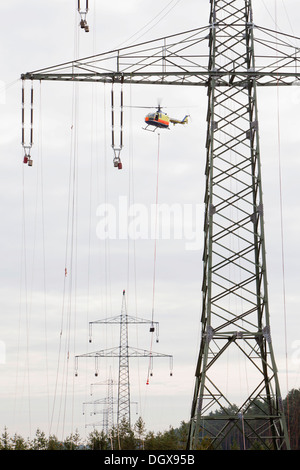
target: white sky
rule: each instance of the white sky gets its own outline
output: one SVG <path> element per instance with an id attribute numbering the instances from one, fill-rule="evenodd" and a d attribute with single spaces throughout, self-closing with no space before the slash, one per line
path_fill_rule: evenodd
<path id="1" fill-rule="evenodd" d="M 98 387 L 90 397 L 90 384 L 95 382 L 92 359 L 88 367 L 79 362 L 79 377 L 74 381 L 74 355 L 118 345 L 119 327 L 109 326 L 96 334 L 91 347 L 88 342 L 88 322 L 119 314 L 123 288 L 127 292 L 128 314 L 151 319 L 154 254 L 154 240 L 110 240 L 107 245 L 96 238 L 97 207 L 105 201 L 104 183 L 107 183 L 107 202 L 117 205 L 120 197 L 128 197 L 130 187 L 131 201 L 148 206 L 155 203 L 157 146 L 157 135 L 142 131 L 145 110 L 133 110 L 125 114 L 123 161 L 124 168 L 121 172 L 112 167 L 109 88 L 101 85 L 95 89 L 85 84 L 79 87 L 78 140 L 78 181 L 74 229 L 69 228 L 69 237 L 74 236 L 73 258 L 68 244 L 68 278 L 64 277 L 67 236 L 70 146 L 72 119 L 72 84 L 58 83 L 35 83 L 35 143 L 31 153 L 35 164 L 30 168 L 22 164 L 21 129 L 21 73 L 72 60 L 75 54 L 81 57 L 113 49 L 119 45 L 142 41 L 206 25 L 209 13 L 209 0 L 160 1 L 144 2 L 137 0 L 90 1 L 89 34 L 80 31 L 76 0 L 11 1 L 1 6 L 2 16 L 0 35 L 1 81 L 6 87 L 0 99 L 1 205 L 1 315 L 0 340 L 5 352 L 0 368 L 0 428 L 7 426 L 10 433 L 32 436 L 38 428 L 61 437 L 78 429 L 82 437 L 92 429 L 85 424 L 102 420 L 102 415 L 92 416 L 82 414 L 82 402 L 105 396 L 105 387 Z M 279 90 L 279 109 L 275 90 L 259 90 L 259 106 L 268 272 L 272 335 L 283 396 L 292 388 L 299 387 L 299 281 L 300 237 L 298 184 L 300 172 L 298 111 L 300 100 L 300 88 Z M 186 249 L 186 240 L 158 240 L 154 321 L 160 321 L 160 342 L 152 347 L 154 351 L 174 355 L 173 377 L 169 376 L 168 359 L 154 359 L 154 376 L 146 387 L 148 360 L 130 361 L 132 402 L 138 402 L 138 414 L 144 418 L 147 430 L 161 431 L 189 419 L 199 338 L 202 271 L 202 250 L 192 251 Z M 161 132 L 159 202 L 199 205 L 203 211 L 206 116 L 206 90 L 133 86 L 124 90 L 125 103 L 155 107 L 159 98 L 165 106 L 179 106 L 168 113 L 180 117 L 190 113 L 192 119 L 187 127 L 176 127 L 167 133 Z M 278 29 L 299 36 L 300 5 L 297 0 L 253 0 L 254 23 L 274 29 L 275 6 L 277 6 Z M 131 346 L 150 349 L 149 327 L 130 328 L 129 337 Z M 281 233 L 279 179 L 279 154 L 281 163 L 283 218 L 283 239 Z M 98 380 L 105 381 L 110 363 L 103 360 Z M 58 364 L 60 330 L 63 330 L 60 368 Z M 284 242 L 284 277 L 281 246 Z M 115 379 L 118 367 L 116 362 L 112 364 Z M 96 96 L 98 105 L 90 106 Z M 285 321 L 287 326 L 287 340 L 285 344 Z M 202 213 L 199 228 L 202 237 Z M 135 404 L 131 418 L 135 422 Z M 51 420 L 55 397 L 55 414 Z"/>

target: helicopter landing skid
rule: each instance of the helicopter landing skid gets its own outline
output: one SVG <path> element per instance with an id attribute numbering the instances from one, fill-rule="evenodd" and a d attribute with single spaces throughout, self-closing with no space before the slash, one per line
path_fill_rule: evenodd
<path id="1" fill-rule="evenodd" d="M 147 127 L 143 127 L 142 129 L 150 132 L 154 132 L 152 133 L 157 132 L 155 131 L 161 128 L 157 127 L 153 128 L 155 129 L 148 129 L 149 126 L 145 126 Z M 169 130 L 170 130 L 170 128 L 166 128 Z"/>
<path id="2" fill-rule="evenodd" d="M 148 126 L 144 127 L 142 129 L 150 132 L 154 132 L 158 129 L 156 128 L 152 129 L 148 129 Z"/>

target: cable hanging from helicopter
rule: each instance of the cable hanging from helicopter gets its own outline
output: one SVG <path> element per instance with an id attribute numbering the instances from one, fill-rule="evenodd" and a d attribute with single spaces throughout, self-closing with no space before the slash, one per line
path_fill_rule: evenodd
<path id="1" fill-rule="evenodd" d="M 86 17 L 89 9 L 88 6 L 88 0 L 85 1 L 85 8 L 81 8 L 81 4 L 80 0 L 78 0 L 78 11 L 80 15 L 81 19 L 80 24 L 81 29 L 83 29 L 86 31 L 84 32 L 89 32 L 89 27 L 87 23 Z"/>
<path id="2" fill-rule="evenodd" d="M 30 110 L 30 124 L 29 143 L 27 144 L 25 140 L 25 81 L 23 78 L 22 83 L 22 145 L 24 150 L 24 154 L 23 163 L 29 165 L 27 166 L 32 166 L 33 164 L 30 153 L 33 143 L 33 101 L 34 97 L 33 86 L 33 80 L 31 80 L 30 103 L 31 101 Z"/>
<path id="3" fill-rule="evenodd" d="M 112 146 L 114 153 L 114 157 L 113 161 L 114 167 L 119 168 L 117 169 L 122 169 L 122 164 L 120 156 L 120 153 L 123 147 L 123 107 L 124 109 L 123 102 L 123 79 L 121 80 L 120 101 L 120 124 L 119 122 L 120 128 L 119 141 L 117 146 L 115 139 L 115 113 L 114 90 L 114 81 L 112 82 L 111 97 L 111 111 L 112 133 Z"/>

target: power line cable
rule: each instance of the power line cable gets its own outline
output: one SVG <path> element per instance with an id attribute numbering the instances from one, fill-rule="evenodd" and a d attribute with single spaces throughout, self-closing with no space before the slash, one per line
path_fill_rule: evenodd
<path id="1" fill-rule="evenodd" d="M 159 13 L 135 33 L 126 40 L 119 45 L 120 46 L 125 44 L 128 42 L 136 36 L 160 16 L 172 3 L 176 2 L 157 22 L 150 27 L 146 31 L 136 38 L 135 39 L 135 41 L 139 39 L 149 32 L 152 29 L 164 19 L 177 5 L 181 0 L 171 0 Z"/>
<path id="2" fill-rule="evenodd" d="M 289 405 L 288 394 L 289 390 L 288 379 L 288 365 L 287 342 L 287 319 L 286 296 L 285 266 L 284 236 L 283 207 L 283 199 L 282 176 L 281 151 L 280 119 L 280 105 L 279 90 L 279 86 L 276 87 L 277 95 L 277 129 L 278 163 L 279 187 L 280 213 L 280 223 L 281 245 L 281 257 L 282 279 L 283 304 L 284 318 L 284 327 L 285 349 L 286 371 L 287 402 L 287 416 L 288 432 L 290 435 L 289 422 Z M 275 0 L 275 23 L 277 26 L 277 0 Z"/>

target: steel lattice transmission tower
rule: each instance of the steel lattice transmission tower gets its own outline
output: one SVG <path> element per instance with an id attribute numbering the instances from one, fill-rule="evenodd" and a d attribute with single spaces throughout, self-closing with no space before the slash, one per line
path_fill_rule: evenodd
<path id="1" fill-rule="evenodd" d="M 23 89 L 26 80 L 38 80 L 103 83 L 121 86 L 121 94 L 125 84 L 206 87 L 208 94 L 206 153 L 206 176 L 202 299 L 202 334 L 196 371 L 194 394 L 192 402 L 188 448 L 197 449 L 203 436 L 212 448 L 224 448 L 227 437 L 233 434 L 246 449 L 256 444 L 264 448 L 281 449 L 289 447 L 271 335 L 267 280 L 264 222 L 257 100 L 258 89 L 265 87 L 285 87 L 300 83 L 299 62 L 299 39 L 254 24 L 251 0 L 210 0 L 209 25 L 192 30 L 23 74 Z M 22 143 L 25 150 L 25 162 L 32 162 L 28 152 L 32 143 L 32 133 L 27 144 L 23 133 Z M 230 375 L 226 373 L 229 365 L 233 365 L 234 373 Z"/>
<path id="2" fill-rule="evenodd" d="M 114 398 L 113 389 L 114 385 L 118 385 L 118 381 L 112 379 L 111 367 L 108 379 L 103 382 L 91 384 L 91 390 L 93 386 L 106 385 L 107 389 L 106 397 L 98 399 L 89 401 L 83 403 L 84 409 L 89 405 L 93 405 L 93 411 L 89 413 L 95 415 L 101 413 L 103 414 L 103 419 L 102 423 L 98 421 L 99 422 L 94 422 L 85 426 L 92 426 L 94 427 L 102 425 L 102 429 L 107 436 L 111 436 L 112 431 L 114 427 L 114 413 L 115 415 L 114 405 L 118 405 L 118 400 Z M 130 405 L 135 404 L 137 409 L 138 402 L 131 402 Z M 103 409 L 99 411 L 98 405 L 103 405 Z M 133 409 L 131 405 L 130 410 Z M 138 413 L 136 410 L 136 414 Z"/>
<path id="3" fill-rule="evenodd" d="M 107 380 L 103 381 L 103 382 L 91 384 L 91 395 L 93 386 L 106 385 L 106 394 L 105 398 L 98 399 L 83 403 L 84 410 L 88 404 L 93 406 L 93 410 L 92 414 L 99 414 L 98 405 L 103 405 L 103 411 L 102 409 L 103 417 L 102 428 L 104 432 L 109 437 L 111 433 L 114 426 L 114 405 L 118 404 L 114 398 L 113 387 L 118 383 L 112 379 L 112 375 L 111 368 L 110 368 Z M 102 424 L 98 422 L 96 423 L 89 424 L 89 426 L 99 426 Z"/>
<path id="4" fill-rule="evenodd" d="M 208 436 L 210 447 L 220 449 L 230 434 L 236 436 L 242 448 L 251 448 L 255 443 L 261 447 L 273 449 L 287 448 L 288 442 L 283 408 L 271 338 L 267 278 L 258 120 L 256 83 L 252 73 L 256 71 L 255 62 L 252 9 L 250 1 L 211 1 L 209 46 L 210 54 L 208 67 L 211 72 L 228 71 L 228 86 L 218 87 L 219 77 L 212 78 L 208 84 L 207 140 L 206 178 L 203 271 L 202 336 L 196 371 L 196 380 L 192 408 L 188 447 L 197 449 L 201 436 Z M 229 357 L 235 368 L 246 367 L 247 371 L 242 377 L 243 383 L 239 384 L 240 371 L 227 377 L 226 363 Z M 239 69 L 249 74 L 242 84 L 235 85 L 236 77 L 233 73 Z M 240 391 L 240 405 L 233 406 Z"/>
<path id="5" fill-rule="evenodd" d="M 83 354 L 75 356 L 75 375 L 78 375 L 78 358 L 90 357 L 95 359 L 95 375 L 98 376 L 99 370 L 99 359 L 111 357 L 119 359 L 118 378 L 117 416 L 117 426 L 125 421 L 130 427 L 131 423 L 130 377 L 129 368 L 129 358 L 149 358 L 150 372 L 152 375 L 153 363 L 153 358 L 169 358 L 170 362 L 170 375 L 172 375 L 172 364 L 173 360 L 172 356 L 151 351 L 130 347 L 128 343 L 128 325 L 139 324 L 150 324 L 150 334 L 156 333 L 157 343 L 158 341 L 158 323 L 151 320 L 143 319 L 128 315 L 126 305 L 125 290 L 123 291 L 121 313 L 114 317 L 94 321 L 89 323 L 90 339 L 90 343 L 92 336 L 92 326 L 96 324 L 98 325 L 109 324 L 120 326 L 120 337 L 119 346 L 112 348 Z"/>

